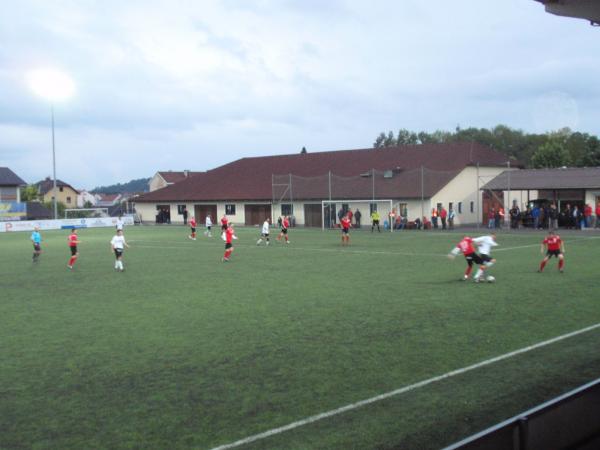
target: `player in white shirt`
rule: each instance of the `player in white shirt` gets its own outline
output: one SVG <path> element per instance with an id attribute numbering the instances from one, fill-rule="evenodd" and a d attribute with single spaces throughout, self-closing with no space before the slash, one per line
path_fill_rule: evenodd
<path id="1" fill-rule="evenodd" d="M 128 244 L 127 244 L 123 234 L 122 230 L 117 230 L 117 234 L 114 236 L 110 242 L 112 250 L 114 251 L 116 257 L 115 266 L 115 270 L 124 271 L 123 263 L 122 260 L 124 248 L 125 247 L 129 248 Z"/>
<path id="2" fill-rule="evenodd" d="M 204 233 L 204 235 L 208 237 L 212 237 L 211 230 L 213 224 L 212 221 L 210 214 L 209 213 L 206 217 L 205 222 L 206 229 Z"/>
<path id="3" fill-rule="evenodd" d="M 121 215 L 119 215 L 116 222 L 116 230 L 119 231 L 123 231 L 124 227 L 124 222 Z"/>
<path id="4" fill-rule="evenodd" d="M 484 263 L 487 269 L 490 267 L 497 261 L 491 257 L 491 248 L 497 246 L 496 237 L 496 233 L 492 233 L 489 235 L 483 236 L 473 239 L 473 243 L 477 245 L 479 254 Z M 483 270 L 479 269 L 478 270 L 473 278 L 478 282 L 483 276 Z"/>
<path id="5" fill-rule="evenodd" d="M 260 245 L 263 240 L 265 241 L 267 246 L 270 244 L 269 236 L 270 226 L 270 218 L 267 218 L 262 225 L 261 236 L 257 242 L 257 245 Z"/>

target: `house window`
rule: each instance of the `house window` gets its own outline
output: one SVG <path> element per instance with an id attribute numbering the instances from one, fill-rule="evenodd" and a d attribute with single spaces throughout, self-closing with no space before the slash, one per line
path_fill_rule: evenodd
<path id="1" fill-rule="evenodd" d="M 281 204 L 281 214 L 285 216 L 289 216 L 293 215 L 293 205 L 291 204 Z"/>
<path id="2" fill-rule="evenodd" d="M 453 209 L 453 202 L 449 202 L 449 210 Z"/>
<path id="3" fill-rule="evenodd" d="M 225 214 L 228 215 L 236 215 L 236 205 L 234 204 L 226 204 L 225 207 Z"/>
<path id="4" fill-rule="evenodd" d="M 472 200 L 470 203 L 470 212 L 473 213 L 474 211 L 474 203 Z"/>
<path id="5" fill-rule="evenodd" d="M 377 211 L 377 203 L 376 203 L 372 202 L 374 203 L 370 203 L 370 214 L 372 214 L 372 213 Z"/>
<path id="6" fill-rule="evenodd" d="M 462 202 L 458 202 L 458 213 L 461 214 L 462 214 Z"/>
<path id="7" fill-rule="evenodd" d="M 71 202 L 71 197 L 69 196 L 66 197 L 66 201 L 69 205 Z"/>
<path id="8" fill-rule="evenodd" d="M 186 210 L 186 205 L 177 205 L 178 213 L 179 215 L 183 215 L 185 208 Z"/>
<path id="9" fill-rule="evenodd" d="M 59 187 L 59 191 L 62 192 L 63 192 L 63 187 L 61 187 L 63 186 Z"/>

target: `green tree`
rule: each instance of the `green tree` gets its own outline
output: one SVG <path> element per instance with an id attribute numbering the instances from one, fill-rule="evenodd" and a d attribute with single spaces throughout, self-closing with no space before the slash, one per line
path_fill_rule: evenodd
<path id="1" fill-rule="evenodd" d="M 398 143 L 397 142 L 392 131 L 389 131 L 383 143 L 384 147 L 391 147 L 396 145 Z"/>
<path id="2" fill-rule="evenodd" d="M 600 166 L 600 140 L 595 136 L 590 136 L 587 141 L 587 149 L 585 155 L 583 159 L 583 165 L 588 166 Z"/>
<path id="3" fill-rule="evenodd" d="M 33 201 L 37 201 L 38 199 L 38 189 L 36 185 L 28 185 L 28 186 L 21 188 L 21 194 L 20 192 L 21 201 L 24 202 Z"/>
<path id="4" fill-rule="evenodd" d="M 377 137 L 373 145 L 373 148 L 380 148 L 384 147 L 384 143 L 386 138 L 386 136 L 384 132 L 381 132 Z"/>
<path id="5" fill-rule="evenodd" d="M 300 153 L 302 154 L 306 154 L 307 152 L 306 147 L 303 146 Z"/>
<path id="6" fill-rule="evenodd" d="M 64 218 L 64 213 L 66 208 L 65 204 L 61 202 L 57 202 L 57 210 L 58 218 Z M 48 202 L 44 202 L 42 203 L 45 208 L 52 212 L 52 218 L 54 209 L 52 200 Z"/>
<path id="7" fill-rule="evenodd" d="M 419 139 L 416 133 L 410 131 L 406 129 L 399 129 L 396 141 L 397 145 L 414 145 L 419 143 Z"/>
<path id="8" fill-rule="evenodd" d="M 570 163 L 570 156 L 563 142 L 557 139 L 549 139 L 546 143 L 540 146 L 533 156 L 531 162 L 534 168 L 554 168 L 566 166 Z"/>

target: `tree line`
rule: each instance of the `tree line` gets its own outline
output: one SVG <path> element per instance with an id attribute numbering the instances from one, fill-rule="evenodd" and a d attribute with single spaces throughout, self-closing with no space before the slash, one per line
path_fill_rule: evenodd
<path id="1" fill-rule="evenodd" d="M 423 131 L 416 132 L 401 128 L 396 135 L 393 131 L 379 133 L 373 145 L 374 149 L 404 145 L 414 145 L 434 143 L 475 142 L 486 145 L 531 168 L 552 168 L 565 166 L 580 167 L 600 166 L 600 141 L 597 136 L 574 131 L 569 128 L 564 128 L 542 134 L 527 133 L 519 129 L 514 129 L 504 125 L 498 125 L 490 129 L 482 128 L 460 128 L 458 125 L 454 131 L 437 130 L 431 133 Z"/>

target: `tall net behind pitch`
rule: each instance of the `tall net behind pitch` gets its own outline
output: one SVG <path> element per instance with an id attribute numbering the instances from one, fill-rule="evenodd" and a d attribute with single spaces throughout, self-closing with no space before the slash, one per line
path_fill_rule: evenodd
<path id="1" fill-rule="evenodd" d="M 444 189 L 462 170 L 448 171 L 435 170 L 424 167 L 408 169 L 397 168 L 392 170 L 383 170 L 371 169 L 355 175 L 343 175 L 330 172 L 315 177 L 307 177 L 294 174 L 272 174 L 272 197 L 274 216 L 281 214 L 292 215 L 296 212 L 293 208 L 304 208 L 305 220 L 310 212 L 310 208 L 324 202 L 339 213 L 340 208 L 349 208 L 349 201 L 357 205 L 366 221 L 374 209 L 380 208 L 382 219 L 390 213 L 396 216 L 401 215 L 411 220 L 431 218 L 433 210 L 443 207 L 447 210 L 452 206 L 457 214 L 460 207 L 463 220 L 479 223 L 483 215 L 484 205 L 487 209 L 490 203 L 484 195 L 485 205 L 482 201 L 481 189 L 487 179 L 485 174 L 480 175 L 477 168 L 477 176 L 468 180 L 473 186 L 461 185 L 460 191 L 470 193 L 466 196 L 457 193 L 455 198 L 436 199 L 436 195 Z M 334 214 L 329 211 L 322 211 L 323 221 L 335 224 L 336 220 L 328 218 Z M 385 204 L 377 205 L 378 202 L 387 202 L 392 199 L 391 209 Z M 318 226 L 315 222 L 309 226 Z M 365 204 L 358 206 L 361 201 Z"/>
<path id="2" fill-rule="evenodd" d="M 96 218 L 109 217 L 108 208 L 76 208 L 74 209 L 65 209 L 65 219 L 82 218 Z"/>

